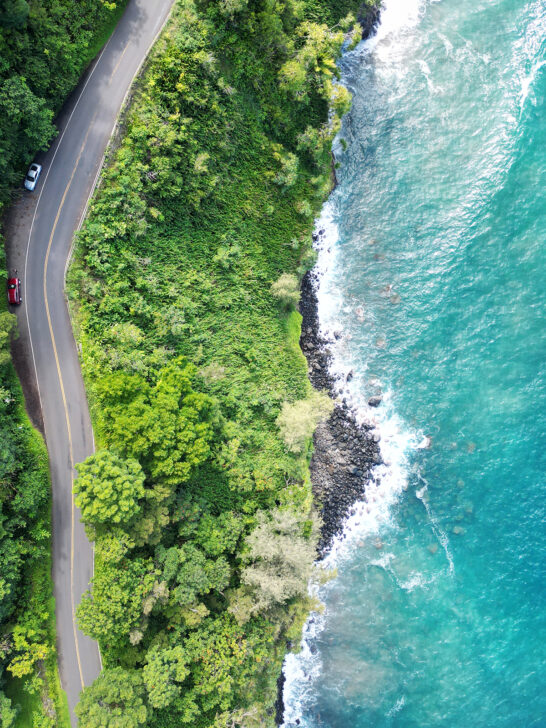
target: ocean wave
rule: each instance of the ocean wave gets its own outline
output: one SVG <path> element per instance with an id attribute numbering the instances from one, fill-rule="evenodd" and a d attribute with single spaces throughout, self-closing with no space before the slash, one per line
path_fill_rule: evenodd
<path id="1" fill-rule="evenodd" d="M 534 83 L 541 69 L 546 66 L 546 60 L 541 59 L 535 62 L 532 66 L 530 72 L 521 78 L 520 107 L 520 112 L 522 112 L 529 96 L 533 105 L 536 105 L 536 99 L 532 93 Z"/>
<path id="2" fill-rule="evenodd" d="M 449 567 L 450 574 L 453 574 L 455 570 L 453 557 L 451 551 L 448 537 L 446 532 L 442 529 L 431 508 L 427 496 L 428 486 L 426 482 L 423 486 L 415 491 L 416 496 L 423 504 L 433 531 L 437 539 L 443 548 Z"/>

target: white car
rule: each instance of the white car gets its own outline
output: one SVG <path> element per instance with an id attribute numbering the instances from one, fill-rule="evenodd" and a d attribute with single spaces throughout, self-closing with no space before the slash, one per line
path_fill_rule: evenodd
<path id="1" fill-rule="evenodd" d="M 24 185 L 25 188 L 30 191 L 34 190 L 41 172 L 43 166 L 32 162 L 25 178 Z"/>

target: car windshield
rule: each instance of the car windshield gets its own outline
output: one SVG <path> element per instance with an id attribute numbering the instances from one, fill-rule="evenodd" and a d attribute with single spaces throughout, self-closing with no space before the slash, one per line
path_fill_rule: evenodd
<path id="1" fill-rule="evenodd" d="M 33 181 L 34 177 L 34 174 L 29 173 L 26 178 L 28 179 L 26 180 Z"/>
<path id="2" fill-rule="evenodd" d="M 16 287 L 16 285 L 12 283 L 8 285 L 9 289 L 15 289 Z"/>

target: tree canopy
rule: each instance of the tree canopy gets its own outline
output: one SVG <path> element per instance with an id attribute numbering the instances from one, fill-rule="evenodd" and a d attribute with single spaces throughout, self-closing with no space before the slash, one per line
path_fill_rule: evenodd
<path id="1" fill-rule="evenodd" d="M 82 519 L 91 525 L 128 524 L 139 512 L 141 507 L 138 501 L 145 496 L 144 484 L 145 476 L 138 461 L 131 459 L 121 459 L 111 452 L 103 450 L 87 458 L 85 462 L 77 466 L 78 475 L 74 483 L 75 502 L 82 513 Z"/>
<path id="2" fill-rule="evenodd" d="M 131 670 L 126 670 L 120 667 L 112 667 L 104 670 L 91 686 L 84 688 L 80 701 L 75 710 L 81 728 L 134 728 L 145 725 L 148 717 L 148 712 L 144 699 L 145 692 L 142 675 L 139 671 Z"/>
<path id="3" fill-rule="evenodd" d="M 38 151 L 47 148 L 56 133 L 52 120 L 68 94 L 75 86 L 82 72 L 98 50 L 96 43 L 103 35 L 114 17 L 116 3 L 103 0 L 45 0 L 38 2 L 27 0 L 0 0 L 0 210 L 8 198 L 10 189 L 21 184 L 25 168 Z"/>

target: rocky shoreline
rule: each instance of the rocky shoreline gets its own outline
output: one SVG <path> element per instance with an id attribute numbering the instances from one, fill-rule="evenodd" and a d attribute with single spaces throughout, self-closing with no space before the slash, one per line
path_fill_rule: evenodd
<path id="1" fill-rule="evenodd" d="M 314 449 L 310 464 L 311 481 L 315 504 L 319 507 L 322 520 L 320 537 L 317 549 L 319 559 L 326 554 L 336 536 L 342 536 L 344 525 L 356 502 L 364 498 L 366 487 L 371 478 L 373 467 L 381 462 L 379 438 L 370 426 L 359 424 L 353 412 L 346 401 L 337 399 L 332 415 L 317 427 L 313 439 Z M 318 273 L 314 269 L 306 273 L 302 281 L 299 309 L 302 316 L 302 325 L 300 345 L 308 363 L 308 373 L 312 386 L 318 390 L 325 390 L 336 400 L 336 383 L 329 370 L 332 355 L 329 348 L 330 342 L 320 334 L 317 291 Z M 277 727 L 283 724 L 284 713 L 283 691 L 286 678 L 282 670 L 277 681 L 277 699 L 274 706 Z M 315 244 L 319 244 L 324 231 L 320 231 L 313 236 Z"/>
<path id="2" fill-rule="evenodd" d="M 331 416 L 317 427 L 313 439 L 314 449 L 310 464 L 310 473 L 315 504 L 319 507 L 322 520 L 320 539 L 317 548 L 319 559 L 326 554 L 336 536 L 342 536 L 344 525 L 356 502 L 362 500 L 374 466 L 381 463 L 379 436 L 368 426 L 358 423 L 354 412 L 345 400 L 337 400 Z M 332 357 L 329 347 L 330 342 L 320 334 L 317 291 L 319 274 L 313 269 L 305 274 L 302 281 L 299 308 L 302 318 L 300 346 L 307 360 L 309 378 L 313 387 L 318 390 L 325 390 L 336 400 L 336 384 L 329 367 Z M 380 19 L 381 3 L 371 6 L 363 2 L 356 17 L 362 29 L 362 41 L 374 34 Z M 275 703 L 275 720 L 278 727 L 284 722 L 284 698 L 283 694 L 286 678 L 282 670 L 277 682 L 277 699 Z M 332 153 L 332 188 L 337 186 L 335 160 Z M 324 229 L 313 234 L 313 243 L 319 248 Z"/>
<path id="3" fill-rule="evenodd" d="M 370 426 L 359 424 L 347 401 L 337 399 L 333 414 L 316 428 L 314 439 L 314 450 L 310 465 L 311 478 L 315 502 L 320 506 L 322 521 L 321 535 L 318 547 L 319 557 L 324 555 L 331 545 L 333 538 L 340 535 L 355 503 L 363 498 L 366 486 L 370 479 L 373 467 L 381 462 L 378 436 Z M 317 294 L 317 273 L 313 270 L 306 273 L 302 282 L 300 309 L 303 318 L 300 344 L 309 364 L 309 377 L 314 389 L 326 390 L 335 399 L 335 381 L 329 371 L 331 356 L 328 342 L 320 333 Z M 321 231 L 315 237 L 315 242 L 320 244 Z"/>

